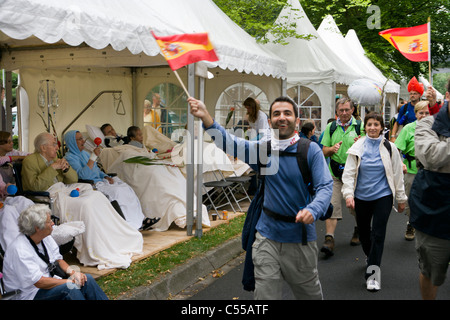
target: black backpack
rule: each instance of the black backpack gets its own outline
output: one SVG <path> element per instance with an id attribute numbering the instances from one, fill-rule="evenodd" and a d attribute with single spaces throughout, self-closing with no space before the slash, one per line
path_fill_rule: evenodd
<path id="1" fill-rule="evenodd" d="M 337 124 L 336 120 L 334 120 L 331 125 L 330 128 L 330 139 L 337 128 Z M 356 124 L 355 130 L 358 137 L 361 133 L 361 120 L 356 120 Z"/>
<path id="2" fill-rule="evenodd" d="M 315 196 L 315 191 L 312 182 L 312 177 L 311 172 L 309 168 L 307 160 L 309 147 L 312 142 L 311 140 L 304 138 L 300 138 L 297 142 L 297 152 L 291 152 L 279 151 L 279 156 L 295 156 L 297 159 L 298 166 L 302 176 L 304 182 L 307 187 L 308 191 L 311 196 Z M 318 218 L 323 221 L 327 219 L 332 215 L 333 207 L 330 202 L 330 205 L 325 216 Z M 269 153 L 271 149 L 270 140 L 267 143 L 267 149 Z"/>

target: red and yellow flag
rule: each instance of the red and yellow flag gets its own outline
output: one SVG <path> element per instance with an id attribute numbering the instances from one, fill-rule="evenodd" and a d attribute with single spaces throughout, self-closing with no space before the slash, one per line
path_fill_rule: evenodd
<path id="1" fill-rule="evenodd" d="M 424 61 L 430 61 L 430 38 L 429 34 L 430 28 L 430 23 L 408 28 L 395 28 L 389 29 L 379 32 L 380 35 L 387 40 L 404 56 L 408 59 L 415 62 Z"/>
<path id="2" fill-rule="evenodd" d="M 183 34 L 168 36 L 163 36 L 159 37 L 152 33 L 171 69 L 174 71 L 186 65 L 204 60 L 209 61 L 217 61 L 219 60 L 210 41 L 207 33 Z"/>

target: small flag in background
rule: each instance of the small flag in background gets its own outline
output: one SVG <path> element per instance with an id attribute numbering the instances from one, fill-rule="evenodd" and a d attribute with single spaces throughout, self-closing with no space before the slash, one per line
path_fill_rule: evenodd
<path id="1" fill-rule="evenodd" d="M 170 68 L 174 71 L 186 65 L 204 60 L 213 62 L 219 60 L 209 39 L 207 33 L 183 34 L 157 37 L 152 30 L 152 34 L 156 40 L 164 56 L 168 63 Z"/>
<path id="2" fill-rule="evenodd" d="M 408 59 L 416 62 L 425 61 L 429 61 L 430 49 L 430 39 L 429 35 L 430 27 L 430 23 L 408 28 L 397 28 L 389 29 L 379 32 L 380 35 L 387 40 L 404 56 Z"/>

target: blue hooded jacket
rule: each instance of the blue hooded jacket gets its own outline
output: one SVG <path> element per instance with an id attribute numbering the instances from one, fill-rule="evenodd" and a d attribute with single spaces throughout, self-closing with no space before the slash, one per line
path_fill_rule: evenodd
<path id="1" fill-rule="evenodd" d="M 79 179 L 92 180 L 96 183 L 102 180 L 106 175 L 106 174 L 99 169 L 96 162 L 91 170 L 87 165 L 88 161 L 89 161 L 90 155 L 87 151 L 80 151 L 77 145 L 76 138 L 76 133 L 80 131 L 73 130 L 66 133 L 64 138 L 68 151 L 65 156 L 66 159 L 74 170 L 77 172 Z"/>

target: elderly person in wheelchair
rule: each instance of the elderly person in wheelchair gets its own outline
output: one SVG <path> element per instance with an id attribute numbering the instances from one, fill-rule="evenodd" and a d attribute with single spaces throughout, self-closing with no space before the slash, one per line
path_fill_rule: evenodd
<path id="1" fill-rule="evenodd" d="M 23 189 L 34 191 L 48 191 L 53 201 L 53 214 L 61 219 L 62 223 L 70 221 L 83 221 L 85 225 L 85 232 L 75 238 L 74 246 L 77 250 L 77 259 L 86 266 L 95 266 L 99 269 L 116 268 L 127 268 L 130 264 L 132 255 L 142 253 L 143 241 L 141 233 L 130 225 L 118 214 L 109 201 L 101 192 L 94 190 L 90 184 L 78 183 L 78 176 L 75 170 L 71 168 L 66 159 L 57 159 L 58 146 L 55 138 L 52 134 L 45 132 L 38 135 L 34 140 L 35 152 L 26 157 L 23 161 L 21 174 Z"/>
<path id="2" fill-rule="evenodd" d="M 51 212 L 48 206 L 43 204 L 36 204 L 23 211 L 19 216 L 18 223 L 20 234 L 6 251 L 3 263 L 4 283 L 7 291 L 21 290 L 15 298 L 21 300 L 107 300 L 108 298 L 92 277 L 72 269 L 59 253 L 58 246 L 51 236 L 53 223 L 50 217 Z"/>

